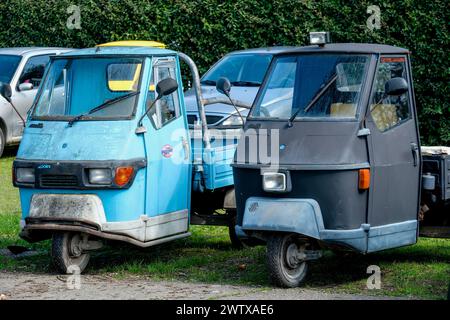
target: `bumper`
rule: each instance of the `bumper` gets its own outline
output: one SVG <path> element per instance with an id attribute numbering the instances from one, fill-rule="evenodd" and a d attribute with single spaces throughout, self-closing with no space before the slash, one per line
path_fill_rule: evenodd
<path id="1" fill-rule="evenodd" d="M 176 237 L 181 237 L 188 234 L 188 210 L 183 210 L 153 217 L 143 215 L 136 219 L 111 222 L 107 221 L 101 199 L 97 195 L 91 194 L 35 194 L 31 197 L 29 214 L 24 220 L 21 237 L 30 242 L 40 241 L 49 237 L 53 231 L 66 231 L 83 232 L 101 238 L 124 241 L 145 247 L 150 245 L 168 241 Z"/>
<path id="2" fill-rule="evenodd" d="M 407 245 L 415 243 L 417 239 L 417 231 L 418 225 L 416 220 L 407 221 L 385 225 L 372 227 L 368 224 L 362 224 L 358 229 L 338 230 L 325 229 L 319 204 L 314 199 L 259 198 L 261 197 L 252 197 L 247 199 L 245 209 L 242 226 L 236 226 L 236 233 L 238 237 L 244 239 L 249 237 L 252 233 L 259 232 L 286 232 L 295 233 L 318 240 L 329 245 L 338 245 L 348 247 L 360 252 L 373 252 Z"/>

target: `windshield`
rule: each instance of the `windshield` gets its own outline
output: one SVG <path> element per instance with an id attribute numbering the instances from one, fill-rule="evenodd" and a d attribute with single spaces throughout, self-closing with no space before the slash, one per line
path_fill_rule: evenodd
<path id="1" fill-rule="evenodd" d="M 0 55 L 0 82 L 6 83 L 10 83 L 19 64 L 21 60 L 21 56 L 11 55 Z"/>
<path id="2" fill-rule="evenodd" d="M 229 79 L 232 84 L 236 86 L 259 86 L 262 82 L 265 74 L 272 58 L 272 55 L 262 54 L 235 54 L 226 56 L 211 68 L 203 77 L 201 83 L 207 85 L 215 85 L 216 81 L 221 77 L 225 77 Z"/>
<path id="3" fill-rule="evenodd" d="M 47 75 L 42 85 L 42 90 L 33 113 L 34 118 L 72 119 L 81 115 L 86 115 L 76 120 L 99 119 L 115 119 L 128 118 L 133 115 L 138 96 L 143 58 L 88 58 L 71 58 L 67 59 L 59 58 L 52 61 Z"/>
<path id="4" fill-rule="evenodd" d="M 369 60 L 369 56 L 361 55 L 338 55 L 324 54 L 318 55 L 312 54 L 277 58 L 272 66 L 266 82 L 251 114 L 252 117 L 285 119 L 298 118 L 356 118 L 358 105 L 362 88 L 366 74 Z"/>

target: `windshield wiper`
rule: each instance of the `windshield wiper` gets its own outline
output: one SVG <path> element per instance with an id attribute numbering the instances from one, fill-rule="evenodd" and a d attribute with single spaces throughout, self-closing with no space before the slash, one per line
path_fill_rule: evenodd
<path id="1" fill-rule="evenodd" d="M 205 85 L 209 85 L 214 86 L 216 85 L 216 81 L 210 80 L 203 80 L 202 79 L 201 84 Z"/>
<path id="2" fill-rule="evenodd" d="M 235 86 L 244 86 L 253 87 L 257 87 L 261 85 L 261 83 L 254 81 L 232 81 L 231 84 Z"/>
<path id="3" fill-rule="evenodd" d="M 303 110 L 305 113 L 308 112 L 323 95 L 328 89 L 336 80 L 337 78 L 337 74 L 333 74 L 333 76 L 324 84 L 326 85 L 321 86 L 321 89 L 316 93 L 312 99 L 308 104 Z M 302 109 L 299 107 L 296 112 L 292 115 L 288 121 L 288 126 L 291 127 L 293 121 L 297 116 Z"/>
<path id="4" fill-rule="evenodd" d="M 137 92 L 132 92 L 115 98 L 111 99 L 92 109 L 86 113 L 81 114 L 69 120 L 68 125 L 69 126 L 71 127 L 75 122 L 80 121 L 80 120 L 88 115 L 92 114 L 105 108 L 115 103 L 126 99 L 136 95 L 140 93 L 139 91 L 135 91 Z"/>

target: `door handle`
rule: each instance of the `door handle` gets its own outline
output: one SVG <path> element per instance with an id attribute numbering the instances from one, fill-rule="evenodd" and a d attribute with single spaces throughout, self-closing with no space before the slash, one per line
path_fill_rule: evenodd
<path id="1" fill-rule="evenodd" d="M 183 148 L 185 152 L 185 160 L 188 160 L 190 155 L 190 150 L 188 141 L 183 137 L 182 138 L 182 142 Z"/>
<path id="2" fill-rule="evenodd" d="M 413 160 L 414 166 L 417 166 L 418 162 L 419 154 L 419 148 L 417 144 L 415 143 L 411 143 L 411 150 L 413 154 Z"/>

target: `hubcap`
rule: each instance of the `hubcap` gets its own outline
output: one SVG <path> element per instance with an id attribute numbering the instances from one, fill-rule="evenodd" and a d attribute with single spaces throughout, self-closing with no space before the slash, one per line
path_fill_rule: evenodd
<path id="1" fill-rule="evenodd" d="M 81 244 L 82 240 L 80 236 L 78 235 L 73 235 L 69 241 L 69 245 L 71 256 L 76 257 L 80 257 L 82 254 Z"/>
<path id="2" fill-rule="evenodd" d="M 295 243 L 291 243 L 288 247 L 286 253 L 286 259 L 287 265 L 291 268 L 295 268 L 298 266 L 299 262 L 297 255 L 299 250 L 297 245 Z"/>

